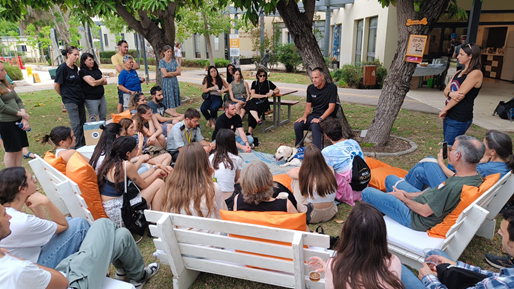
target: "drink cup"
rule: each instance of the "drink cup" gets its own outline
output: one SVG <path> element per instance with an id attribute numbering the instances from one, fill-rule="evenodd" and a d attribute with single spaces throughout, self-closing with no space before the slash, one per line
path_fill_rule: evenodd
<path id="1" fill-rule="evenodd" d="M 67 109 L 66 108 L 62 108 L 62 113 L 67 113 Z"/>
<path id="2" fill-rule="evenodd" d="M 441 263 L 437 260 L 428 260 L 430 256 L 441 256 L 441 254 L 436 250 L 429 248 L 427 248 L 423 250 L 425 257 L 425 258 L 424 262 L 428 264 L 430 268 L 434 271 L 436 266 L 440 264 Z"/>
<path id="3" fill-rule="evenodd" d="M 309 278 L 312 282 L 316 282 L 320 281 L 321 277 L 321 274 L 320 273 L 315 271 L 311 271 L 309 274 Z"/>

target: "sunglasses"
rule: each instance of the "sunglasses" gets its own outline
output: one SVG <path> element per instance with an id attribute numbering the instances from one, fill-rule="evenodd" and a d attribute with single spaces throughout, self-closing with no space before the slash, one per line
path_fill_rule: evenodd
<path id="1" fill-rule="evenodd" d="M 257 77 L 266 77 L 266 75 L 264 74 L 260 75 Z"/>

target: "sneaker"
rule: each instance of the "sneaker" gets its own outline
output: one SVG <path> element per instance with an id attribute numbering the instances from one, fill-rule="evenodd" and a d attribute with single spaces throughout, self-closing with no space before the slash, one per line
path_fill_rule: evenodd
<path id="1" fill-rule="evenodd" d="M 124 281 L 126 281 L 127 275 L 126 277 L 126 273 L 124 269 L 117 269 L 115 275 L 115 277 L 113 277 L 117 280 Z"/>
<path id="2" fill-rule="evenodd" d="M 142 289 L 144 285 L 150 278 L 156 274 L 160 266 L 159 267 L 159 263 L 152 263 L 150 264 L 144 268 L 145 273 L 142 279 L 137 281 L 133 280 L 130 280 L 130 283 L 137 289 Z"/>
<path id="3" fill-rule="evenodd" d="M 486 259 L 487 263 L 494 267 L 499 269 L 508 268 L 512 268 L 513 266 L 512 256 L 508 255 L 505 257 L 498 256 L 491 254 L 486 254 L 485 257 L 485 261 Z"/>

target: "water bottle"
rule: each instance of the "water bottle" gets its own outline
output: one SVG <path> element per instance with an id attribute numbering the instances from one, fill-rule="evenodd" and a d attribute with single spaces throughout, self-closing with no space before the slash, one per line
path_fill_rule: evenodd
<path id="1" fill-rule="evenodd" d="M 23 123 L 19 122 L 14 123 L 21 129 L 23 129 L 23 125 L 24 127 Z M 30 126 L 28 130 L 26 130 L 27 132 L 31 131 L 31 130 Z"/>

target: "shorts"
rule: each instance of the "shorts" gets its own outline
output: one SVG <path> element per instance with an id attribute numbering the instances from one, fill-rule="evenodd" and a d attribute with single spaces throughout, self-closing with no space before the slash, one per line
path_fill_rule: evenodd
<path id="1" fill-rule="evenodd" d="M 122 91 L 118 88 L 117 90 L 118 92 L 119 99 L 118 103 L 120 104 L 124 104 L 123 97 L 124 92 Z"/>
<path id="2" fill-rule="evenodd" d="M 162 133 L 165 138 L 167 137 L 167 127 L 168 123 L 163 123 L 162 126 L 163 133 Z"/>
<path id="3" fill-rule="evenodd" d="M 21 122 L 21 117 L 19 120 L 11 122 L 0 122 L 0 134 L 4 142 L 4 146 L 5 152 L 13 153 L 22 151 L 23 146 L 28 148 L 29 144 L 26 131 L 19 128 L 16 124 L 16 122 Z"/>

